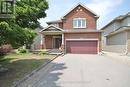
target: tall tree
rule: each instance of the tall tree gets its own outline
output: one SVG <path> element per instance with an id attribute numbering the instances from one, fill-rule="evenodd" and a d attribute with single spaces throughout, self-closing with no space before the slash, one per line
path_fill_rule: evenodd
<path id="1" fill-rule="evenodd" d="M 25 44 L 28 45 L 32 43 L 34 38 L 36 35 L 36 33 L 32 30 L 39 26 L 39 24 L 38 19 L 46 17 L 46 13 L 45 12 L 48 8 L 48 2 L 45 0 L 18 0 L 16 1 L 15 10 L 15 17 L 13 18 L 0 18 L 0 46 L 4 44 L 10 44 L 15 47 L 17 47 L 21 46 Z"/>
<path id="2" fill-rule="evenodd" d="M 19 26 L 26 28 L 26 27 L 34 29 L 39 26 L 39 24 L 38 19 L 46 17 L 46 13 L 45 12 L 47 8 L 48 10 L 48 2 L 45 0 L 19 0 L 21 1 L 17 1 L 16 4 L 16 21 Z"/>

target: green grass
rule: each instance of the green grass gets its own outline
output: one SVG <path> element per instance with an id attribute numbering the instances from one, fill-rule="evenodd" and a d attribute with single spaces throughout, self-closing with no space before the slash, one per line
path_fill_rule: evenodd
<path id="1" fill-rule="evenodd" d="M 55 55 L 37 55 L 29 53 L 25 54 L 10 54 L 3 57 L 0 57 L 0 64 L 4 67 L 10 69 L 5 73 L 0 73 L 0 87 L 10 87 L 14 84 L 13 83 L 19 80 L 25 76 L 30 73 L 34 70 L 39 67 L 43 64 L 47 62 L 51 59 L 54 58 Z"/>

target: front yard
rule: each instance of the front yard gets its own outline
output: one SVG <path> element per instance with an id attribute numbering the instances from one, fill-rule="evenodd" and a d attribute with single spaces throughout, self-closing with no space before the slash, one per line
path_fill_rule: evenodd
<path id="1" fill-rule="evenodd" d="M 19 80 L 26 76 L 26 75 L 30 73 L 37 68 L 46 63 L 56 56 L 57 55 L 38 55 L 30 53 L 25 53 L 27 54 L 10 54 L 3 57 L 0 57 L 0 65 L 1 65 L 6 68 L 8 68 L 8 71 L 3 73 L 1 71 L 0 76 L 0 87 L 11 87 L 13 84 L 14 83 Z"/>

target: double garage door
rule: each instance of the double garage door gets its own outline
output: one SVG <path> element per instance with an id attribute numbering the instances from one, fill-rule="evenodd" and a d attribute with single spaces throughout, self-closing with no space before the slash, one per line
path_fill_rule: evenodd
<path id="1" fill-rule="evenodd" d="M 66 52 L 68 53 L 81 54 L 97 54 L 98 52 L 98 41 L 96 40 L 72 40 L 74 41 L 69 40 L 67 41 L 66 42 Z"/>

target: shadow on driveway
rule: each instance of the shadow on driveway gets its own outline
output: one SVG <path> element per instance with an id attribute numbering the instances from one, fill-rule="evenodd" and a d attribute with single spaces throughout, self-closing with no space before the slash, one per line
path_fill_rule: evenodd
<path id="1" fill-rule="evenodd" d="M 56 80 L 57 82 L 60 78 L 60 75 L 64 74 L 60 71 L 62 71 L 67 68 L 67 66 L 66 68 L 64 63 L 57 63 L 59 64 L 52 62 L 48 65 L 51 65 L 51 68 L 44 74 L 40 77 L 40 79 L 31 87 L 60 87 L 62 86 L 58 86 L 56 83 Z"/>

